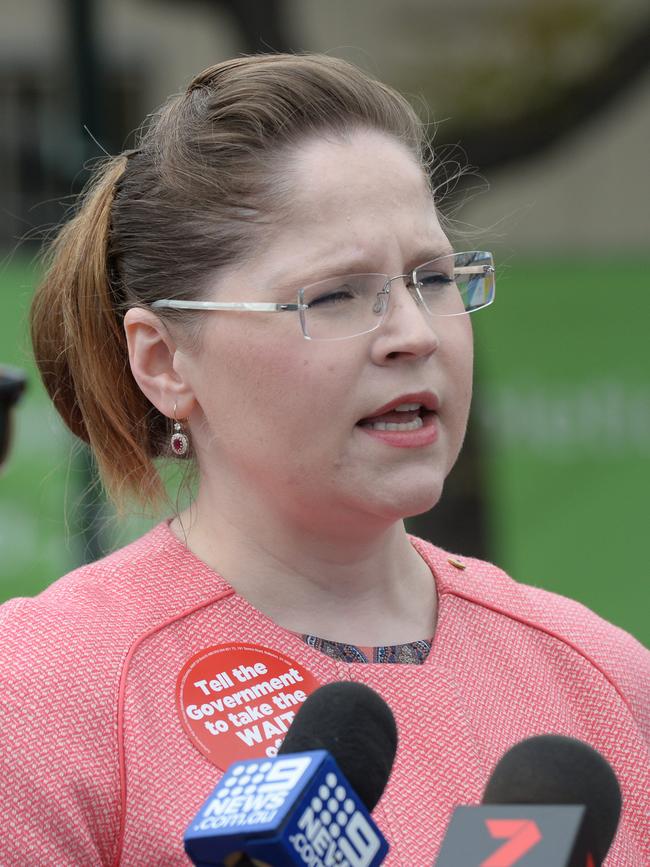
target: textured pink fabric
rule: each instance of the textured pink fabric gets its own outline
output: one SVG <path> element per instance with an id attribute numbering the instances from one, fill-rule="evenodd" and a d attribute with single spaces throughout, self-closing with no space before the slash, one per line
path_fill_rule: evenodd
<path id="1" fill-rule="evenodd" d="M 340 679 L 364 681 L 382 694 L 395 712 L 401 740 L 392 777 L 374 815 L 392 845 L 387 865 L 432 865 L 454 805 L 478 803 L 491 769 L 503 752 L 518 740 L 534 734 L 554 732 L 586 739 L 612 763 L 624 792 L 624 813 L 607 864 L 611 867 L 650 866 L 650 653 L 632 638 L 576 603 L 517 583 L 490 564 L 458 557 L 465 569 L 454 567 L 445 552 L 417 539 L 411 540 L 433 571 L 439 594 L 439 621 L 431 653 L 424 665 L 345 664 L 319 653 L 251 607 L 224 580 L 186 550 L 163 523 L 141 539 L 101 561 L 68 574 L 35 599 L 15 599 L 0 608 L 1 865 L 93 866 L 98 865 L 188 865 L 182 849 L 183 830 L 219 778 L 219 771 L 200 754 L 183 731 L 175 709 L 175 683 L 182 665 L 200 649 L 226 642 L 246 641 L 281 650 L 307 667 L 322 683 Z"/>

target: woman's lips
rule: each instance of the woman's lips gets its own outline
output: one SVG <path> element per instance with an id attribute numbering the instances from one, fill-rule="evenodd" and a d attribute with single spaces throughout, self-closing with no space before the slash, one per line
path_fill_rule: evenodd
<path id="1" fill-rule="evenodd" d="M 367 418 L 358 423 L 364 425 L 369 425 L 376 422 L 395 423 L 409 423 L 420 417 L 422 413 L 427 412 L 421 408 L 417 410 L 401 411 L 396 410 Z"/>
<path id="2" fill-rule="evenodd" d="M 368 423 L 358 423 L 357 427 L 365 434 L 390 446 L 401 448 L 414 448 L 427 446 L 435 442 L 438 437 L 438 417 L 436 412 L 420 411 L 423 422 L 421 427 L 415 430 L 377 430 Z M 398 413 L 398 415 L 412 415 L 412 413 Z"/>
<path id="3" fill-rule="evenodd" d="M 368 413 L 361 421 L 369 421 L 394 410 L 398 406 L 406 404 L 419 404 L 422 411 L 436 412 L 439 407 L 439 400 L 437 395 L 433 391 L 427 390 L 414 393 L 406 393 L 395 398 L 388 403 Z"/>

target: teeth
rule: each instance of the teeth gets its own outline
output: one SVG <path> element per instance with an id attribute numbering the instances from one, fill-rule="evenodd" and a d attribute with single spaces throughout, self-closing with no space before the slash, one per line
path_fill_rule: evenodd
<path id="1" fill-rule="evenodd" d="M 406 403 L 395 407 L 393 411 L 409 411 L 418 410 L 422 404 L 419 403 Z"/>
<path id="2" fill-rule="evenodd" d="M 404 431 L 417 430 L 423 426 L 423 419 L 419 417 L 411 422 L 405 423 L 397 423 L 377 422 L 367 425 L 369 427 L 376 430 L 395 431 Z"/>

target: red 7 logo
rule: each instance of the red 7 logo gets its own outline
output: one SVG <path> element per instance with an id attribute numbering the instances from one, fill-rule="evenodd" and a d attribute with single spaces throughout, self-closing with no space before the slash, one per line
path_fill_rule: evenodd
<path id="1" fill-rule="evenodd" d="M 522 819 L 512 820 L 487 819 L 485 823 L 491 836 L 499 839 L 508 838 L 506 842 L 488 858 L 480 863 L 480 867 L 510 867 L 542 840 L 542 836 L 535 821 Z"/>

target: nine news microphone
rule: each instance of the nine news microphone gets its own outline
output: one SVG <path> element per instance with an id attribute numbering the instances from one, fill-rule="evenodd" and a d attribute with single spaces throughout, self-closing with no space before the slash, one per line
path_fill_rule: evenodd
<path id="1" fill-rule="evenodd" d="M 185 852 L 198 867 L 260 865 L 314 867 L 327 864 L 373 867 L 382 863 L 389 847 L 369 814 L 381 796 L 390 774 L 397 746 L 397 730 L 392 712 L 381 697 L 363 683 L 337 682 L 323 686 L 310 695 L 299 710 L 276 757 L 242 761 L 232 764 L 185 832 Z"/>
<path id="2" fill-rule="evenodd" d="M 621 807 L 621 793 L 614 771 L 601 754 L 580 740 L 556 735 L 544 735 L 527 739 L 515 745 L 499 761 L 488 782 L 481 807 L 460 807 L 455 810 L 435 867 L 551 867 L 601 867 L 617 828 Z"/>

